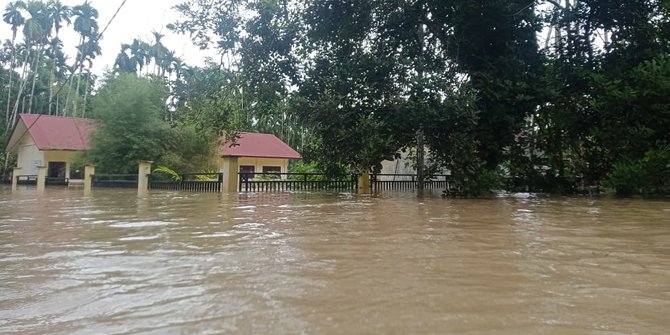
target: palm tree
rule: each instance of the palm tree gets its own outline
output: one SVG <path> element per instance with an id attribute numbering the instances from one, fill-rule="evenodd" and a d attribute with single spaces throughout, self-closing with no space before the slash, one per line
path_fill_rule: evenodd
<path id="1" fill-rule="evenodd" d="M 7 95 L 7 99 L 6 114 L 5 118 L 7 130 L 11 127 L 9 120 L 9 116 L 11 101 L 11 96 L 12 82 L 15 65 L 15 55 L 16 57 L 15 42 L 18 30 L 25 22 L 25 19 L 20 11 L 26 9 L 26 4 L 22 1 L 16 1 L 12 3 L 8 3 L 5 8 L 5 12 L 3 15 L 3 21 L 11 25 L 12 35 L 11 44 L 12 52 L 10 61 L 11 65 L 9 73 L 9 81 Z"/>
<path id="2" fill-rule="evenodd" d="M 84 98 L 84 102 L 81 116 L 84 116 L 86 111 L 87 98 L 90 87 L 92 81 L 92 77 L 90 74 L 90 68 L 92 68 L 92 62 L 97 56 L 101 54 L 101 50 L 98 41 L 99 39 L 97 35 L 80 46 L 79 50 L 82 55 L 82 59 L 88 63 L 87 73 L 85 76 Z M 79 92 L 79 87 L 82 73 L 80 70 L 80 74 L 78 78 L 77 89 L 77 96 Z M 76 112 L 76 106 L 74 111 Z"/>
<path id="3" fill-rule="evenodd" d="M 32 109 L 32 102 L 34 94 L 34 90 L 38 66 L 38 61 L 41 56 L 41 52 L 49 33 L 49 29 L 50 25 L 44 15 L 45 9 L 45 4 L 39 1 L 32 0 L 26 3 L 26 11 L 30 14 L 30 18 L 25 21 L 23 31 L 26 46 L 26 50 L 21 77 L 21 81 L 18 89 L 17 96 L 11 118 L 11 125 L 15 122 L 18 112 L 19 106 L 24 89 L 30 76 L 27 73 L 29 65 L 33 69 L 33 88 L 28 110 Z M 25 110 L 25 95 L 23 98 L 23 110 Z M 31 55 L 34 57 L 32 61 L 29 61 Z M 31 48 L 36 47 L 34 52 Z"/>
<path id="4" fill-rule="evenodd" d="M 121 45 L 121 50 L 117 56 L 115 61 L 114 66 L 115 71 L 119 72 L 128 73 L 132 73 L 136 74 L 137 69 L 137 65 L 134 59 L 130 57 L 128 53 L 131 49 L 131 45 L 125 43 Z"/>
<path id="5" fill-rule="evenodd" d="M 154 70 L 156 74 L 162 76 L 167 68 L 163 67 L 165 57 L 169 51 L 162 43 L 161 39 L 165 36 L 157 31 L 152 31 L 154 38 L 154 43 L 151 47 L 151 51 L 150 55 L 154 60 Z"/>
<path id="6" fill-rule="evenodd" d="M 95 8 L 91 6 L 88 0 L 86 0 L 83 4 L 72 7 L 72 13 L 75 18 L 74 23 L 74 29 L 80 36 L 80 42 L 78 47 L 79 53 L 78 51 L 73 71 L 78 71 L 76 92 L 76 96 L 79 97 L 79 91 L 84 58 L 86 57 L 85 52 L 93 52 L 94 47 L 89 42 L 97 45 L 98 29 L 99 29 L 97 21 L 98 16 L 98 12 Z M 73 115 L 76 114 L 77 107 L 76 102 L 73 106 Z M 68 92 L 68 97 L 66 103 L 66 107 L 70 99 L 70 92 Z M 72 78 L 70 84 L 70 89 L 73 84 Z M 100 50 L 98 46 L 96 50 Z"/>
<path id="7" fill-rule="evenodd" d="M 137 64 L 139 73 L 138 76 L 141 76 L 144 66 L 148 66 L 151 61 L 151 46 L 147 43 L 138 39 L 134 39 L 130 47 L 130 49 L 133 61 Z"/>
<path id="8" fill-rule="evenodd" d="M 56 55 L 58 50 L 55 48 L 62 49 L 62 43 L 59 44 L 59 33 L 63 22 L 70 24 L 71 22 L 70 17 L 72 13 L 72 9 L 68 6 L 64 5 L 58 0 L 51 0 L 47 6 L 48 14 L 50 17 L 53 24 L 53 28 L 55 32 L 54 38 L 52 40 L 51 47 L 52 55 Z M 55 57 L 52 57 L 52 65 L 50 73 L 49 86 L 48 112 L 50 116 L 52 114 L 53 92 L 53 86 L 57 63 Z"/>
<path id="9" fill-rule="evenodd" d="M 48 42 L 48 38 L 50 37 L 52 25 L 51 18 L 48 14 L 46 4 L 41 1 L 36 0 L 32 0 L 27 3 L 27 9 L 31 16 L 31 18 L 26 21 L 24 28 L 24 33 L 25 37 L 33 41 L 36 48 L 36 53 L 32 67 L 33 77 L 28 110 L 30 113 L 34 112 L 32 108 L 35 94 L 35 90 L 37 79 L 39 75 L 40 61 L 42 58 L 42 54 Z"/>

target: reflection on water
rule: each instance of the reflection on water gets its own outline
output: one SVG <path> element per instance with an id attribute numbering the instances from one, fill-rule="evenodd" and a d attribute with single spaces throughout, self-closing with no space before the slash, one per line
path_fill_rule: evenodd
<path id="1" fill-rule="evenodd" d="M 264 194 L 232 195 L 155 192 L 139 199 L 132 190 L 95 190 L 88 198 L 79 190 L 48 189 L 43 197 L 28 189 L 14 194 L 0 188 L 0 334 L 218 334 L 222 333 L 389 334 L 440 333 L 501 334 L 664 334 L 670 325 L 670 202 L 587 198 L 547 198 L 521 194 L 482 200 L 459 200 L 430 197 L 416 199 L 412 194 L 377 196 L 306 194 Z"/>

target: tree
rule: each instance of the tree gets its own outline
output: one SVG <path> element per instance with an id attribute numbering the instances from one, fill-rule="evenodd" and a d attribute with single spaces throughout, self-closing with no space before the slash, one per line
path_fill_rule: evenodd
<path id="1" fill-rule="evenodd" d="M 3 15 L 3 21 L 11 25 L 12 34 L 11 45 L 12 52 L 10 59 L 10 67 L 7 94 L 7 104 L 5 117 L 5 121 L 7 124 L 6 131 L 8 131 L 10 126 L 10 107 L 11 101 L 12 79 L 15 67 L 15 42 L 19 28 L 25 23 L 25 19 L 20 11 L 26 9 L 26 4 L 22 1 L 16 1 L 7 4 L 5 8 L 5 12 Z"/>
<path id="2" fill-rule="evenodd" d="M 62 44 L 59 38 L 60 31 L 63 22 L 70 24 L 71 22 L 70 17 L 72 13 L 72 9 L 68 6 L 64 5 L 58 0 L 52 0 L 47 4 L 49 15 L 53 24 L 53 27 L 55 34 L 50 44 L 51 48 L 51 70 L 49 76 L 49 88 L 48 111 L 49 115 L 52 115 L 53 98 L 53 94 L 56 69 L 58 65 L 59 53 L 61 54 Z"/>
<path id="3" fill-rule="evenodd" d="M 73 26 L 75 31 L 80 35 L 80 41 L 78 47 L 77 57 L 75 63 L 75 67 L 73 71 L 78 71 L 77 78 L 77 83 L 75 89 L 75 97 L 79 98 L 80 87 L 83 69 L 85 60 L 92 60 L 101 52 L 98 43 L 98 25 L 97 21 L 98 15 L 98 11 L 89 4 L 88 0 L 81 4 L 72 8 L 72 13 L 75 18 Z M 77 103 L 73 103 L 72 115 L 77 115 Z M 72 87 L 72 78 L 69 86 Z M 66 103 L 66 107 L 69 101 L 69 97 Z M 82 115 L 86 112 L 83 110 Z M 85 90 L 89 89 L 86 86 Z"/>
<path id="4" fill-rule="evenodd" d="M 114 173 L 131 173 L 136 172 L 136 163 L 141 160 L 152 160 L 161 164 L 163 159 L 173 148 L 173 140 L 170 129 L 162 120 L 162 115 L 166 90 L 163 82 L 147 78 L 139 78 L 130 74 L 122 74 L 116 75 L 108 74 L 103 84 L 93 100 L 91 114 L 98 122 L 97 130 L 92 136 L 91 149 L 86 155 L 86 160 L 97 165 L 101 172 Z"/>

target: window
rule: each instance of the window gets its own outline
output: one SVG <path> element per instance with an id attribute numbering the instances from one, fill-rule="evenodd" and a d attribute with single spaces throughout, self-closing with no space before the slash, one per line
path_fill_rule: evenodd
<path id="1" fill-rule="evenodd" d="M 243 180 L 247 180 L 253 178 L 254 178 L 255 171 L 255 167 L 253 166 L 249 166 L 243 165 L 239 167 L 239 171 Z"/>
<path id="2" fill-rule="evenodd" d="M 263 173 L 265 178 L 280 179 L 281 167 L 277 166 L 263 166 Z M 277 174 L 275 175 L 272 174 Z"/>
<path id="3" fill-rule="evenodd" d="M 281 167 L 277 166 L 263 166 L 263 173 L 281 173 Z"/>

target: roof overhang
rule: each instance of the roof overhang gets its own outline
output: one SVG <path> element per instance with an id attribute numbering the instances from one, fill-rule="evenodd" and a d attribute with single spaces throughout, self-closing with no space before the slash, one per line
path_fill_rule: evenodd
<path id="1" fill-rule="evenodd" d="M 18 145 L 23 137 L 24 135 L 28 134 L 28 130 L 26 125 L 21 118 L 18 118 L 16 123 L 13 128 L 11 133 L 5 144 L 4 149 L 5 152 L 16 152 L 18 149 Z"/>

